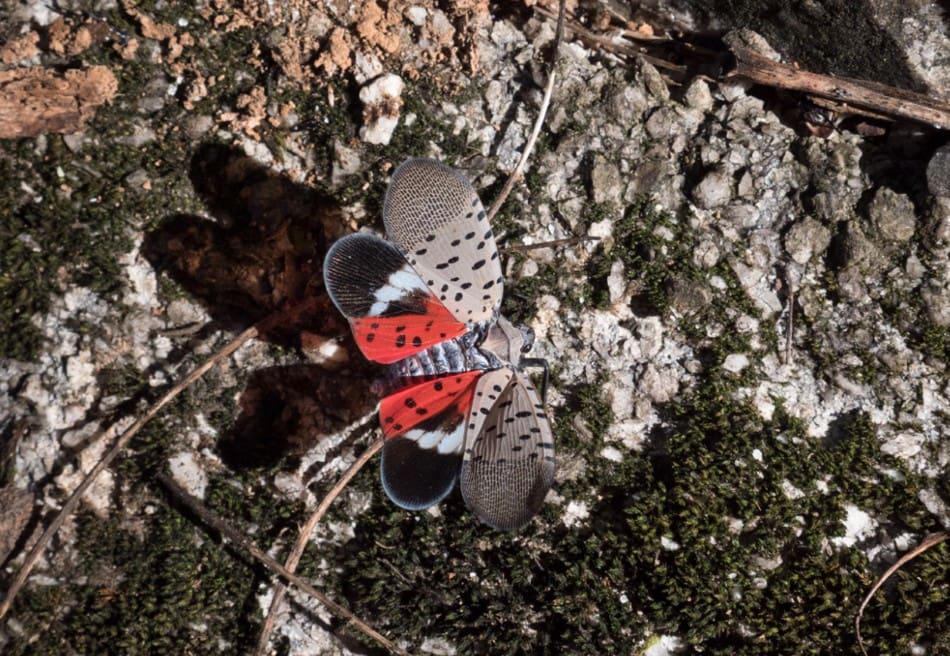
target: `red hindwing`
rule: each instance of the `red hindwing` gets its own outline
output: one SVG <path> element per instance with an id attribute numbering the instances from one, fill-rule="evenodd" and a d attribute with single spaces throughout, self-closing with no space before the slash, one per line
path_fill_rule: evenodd
<path id="1" fill-rule="evenodd" d="M 471 406 L 477 380 L 484 372 L 477 370 L 454 374 L 450 374 L 407 387 L 382 399 L 380 405 L 380 420 L 385 437 L 390 438 L 400 435 L 420 424 L 443 414 L 455 416 L 460 415 L 463 421 Z M 445 412 L 453 407 L 453 412 Z"/>
<path id="2" fill-rule="evenodd" d="M 350 319 L 352 330 L 358 345 L 363 353 L 368 359 L 384 364 L 390 364 L 403 359 L 441 342 L 457 337 L 465 333 L 467 328 L 450 314 L 443 304 L 433 296 L 425 301 L 425 312 L 418 314 L 406 314 L 385 317 L 371 316 Z"/>

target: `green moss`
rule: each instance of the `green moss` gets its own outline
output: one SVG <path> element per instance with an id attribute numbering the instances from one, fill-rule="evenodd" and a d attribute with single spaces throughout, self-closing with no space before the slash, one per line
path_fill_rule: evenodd
<path id="1" fill-rule="evenodd" d="M 443 122 L 431 108 L 440 106 L 446 101 L 457 102 L 465 99 L 461 97 L 451 97 L 423 79 L 407 84 L 403 97 L 404 104 L 400 114 L 405 118 L 411 114 L 415 116 L 415 122 L 410 126 L 403 125 L 396 129 L 389 144 L 372 149 L 397 164 L 408 157 L 421 156 L 429 151 L 431 143 L 437 144 L 444 154 L 442 158 L 445 162 L 456 165 L 476 152 L 473 146 L 468 146 L 464 133 L 454 134 L 451 126 Z"/>
<path id="2" fill-rule="evenodd" d="M 582 310 L 585 286 L 581 284 L 572 284 L 565 278 L 564 271 L 550 263 L 540 263 L 535 275 L 522 277 L 512 281 L 506 281 L 505 295 L 502 304 L 502 314 L 514 323 L 527 323 L 537 314 L 537 300 L 543 295 L 550 294 L 556 297 L 562 304 L 565 310 L 577 312 Z M 514 255 L 518 262 L 523 261 L 523 256 Z"/>
<path id="3" fill-rule="evenodd" d="M 12 159 L 0 158 L 6 167 L 0 192 L 9 213 L 0 229 L 0 320 L 7 328 L 0 337 L 0 356 L 24 360 L 32 359 L 41 340 L 31 321 L 32 315 L 47 311 L 50 295 L 63 284 L 62 275 L 67 272 L 74 282 L 104 296 L 114 295 L 122 286 L 115 254 L 129 249 L 131 243 L 125 233 L 122 217 L 114 210 L 121 202 L 107 178 L 98 177 L 75 165 L 75 158 L 67 152 L 59 136 L 48 136 L 47 157 L 25 170 L 16 170 Z M 24 200 L 21 184 L 32 188 L 36 194 L 32 199 Z M 26 162 L 32 158 L 24 151 L 27 142 L 21 142 L 18 158 Z M 92 162 L 99 159 L 94 152 L 89 155 Z M 89 164 L 94 171 L 100 164 Z M 58 171 L 63 171 L 66 177 L 61 179 Z"/>
<path id="4" fill-rule="evenodd" d="M 772 420 L 764 420 L 755 406 L 737 393 L 749 377 L 725 375 L 719 364 L 725 354 L 748 348 L 747 340 L 726 329 L 713 338 L 699 329 L 703 321 L 725 322 L 739 312 L 757 314 L 729 271 L 722 268 L 725 302 L 712 304 L 694 317 L 696 331 L 685 330 L 709 363 L 692 391 L 660 409 L 663 421 L 642 453 L 627 453 L 619 464 L 600 457 L 612 417 L 601 384 L 562 390 L 566 401 L 554 417 L 558 448 L 563 458 L 585 462 L 580 474 L 557 486 L 562 498 L 588 503 L 590 519 L 570 529 L 559 523 L 560 507 L 545 506 L 541 518 L 517 536 L 497 534 L 479 526 L 455 496 L 442 505 L 442 517 L 397 512 L 380 500 L 378 485 L 363 478 L 358 485 L 374 487 L 377 502 L 358 522 L 355 540 L 337 549 L 332 584 L 362 616 L 416 648 L 423 637 L 442 636 L 464 653 L 589 653 L 590 644 L 607 653 L 630 653 L 658 635 L 677 635 L 690 651 L 718 654 L 856 653 L 850 628 L 857 606 L 874 577 L 861 546 L 833 546 L 828 539 L 844 534 L 845 505 L 852 504 L 879 520 L 890 534 L 924 534 L 939 527 L 917 498 L 923 480 L 880 451 L 875 424 L 861 411 L 841 416 L 823 442 L 808 435 L 804 422 L 790 415 L 777 397 Z M 893 585 L 902 605 L 899 618 L 889 611 L 885 594 L 874 627 L 864 634 L 884 650 L 906 648 L 912 642 L 945 646 L 950 638 L 940 619 L 950 603 L 950 588 L 944 583 L 918 594 L 925 581 L 946 581 L 950 570 L 946 558 L 933 557 Z M 654 281 L 660 308 L 666 276 L 693 271 L 677 248 L 670 248 L 665 263 L 637 259 L 637 240 L 620 230 L 611 257 L 629 255 L 630 270 L 647 273 Z M 583 420 L 590 434 L 576 432 L 575 413 Z"/>
<path id="5" fill-rule="evenodd" d="M 697 244 L 687 222 L 658 207 L 649 196 L 641 196 L 623 210 L 622 218 L 614 224 L 613 238 L 598 247 L 588 265 L 588 274 L 592 288 L 592 301 L 597 307 L 606 308 L 609 302 L 607 279 L 615 261 L 623 264 L 626 278 L 639 288 L 632 300 L 633 311 L 639 315 L 658 315 L 669 318 L 678 293 L 700 295 L 708 292 L 709 302 L 686 303 L 685 308 L 677 308 L 682 317 L 674 323 L 691 345 L 703 354 L 706 361 L 720 363 L 727 354 L 749 352 L 751 338 L 734 329 L 735 318 L 744 315 L 759 319 L 760 312 L 745 292 L 725 258 L 708 270 L 698 266 L 693 260 Z M 762 321 L 756 336 L 766 349 L 777 349 L 778 337 L 773 322 Z M 593 221 L 611 209 L 607 207 L 602 207 L 591 216 Z M 724 285 L 722 289 L 712 289 L 711 281 L 714 276 Z M 707 336 L 711 327 L 717 328 L 718 336 L 714 339 Z M 748 369 L 742 374 L 746 379 L 752 376 L 752 370 Z"/>
<path id="6" fill-rule="evenodd" d="M 936 325 L 928 320 L 923 326 L 919 334 L 919 340 L 918 345 L 925 354 L 940 361 L 950 361 L 950 327 Z"/>
<path id="7" fill-rule="evenodd" d="M 588 653 L 593 643 L 606 653 L 629 653 L 651 635 L 678 635 L 692 649 L 706 653 L 854 653 L 850 628 L 856 607 L 869 584 L 865 556 L 859 547 L 831 548 L 824 540 L 843 533 L 844 504 L 851 503 L 879 518 L 889 517 L 891 531 L 925 531 L 934 521 L 919 504 L 913 475 L 878 450 L 874 426 L 864 414 L 843 418 L 832 440 L 820 443 L 807 436 L 802 422 L 786 414 L 780 402 L 772 421 L 764 422 L 749 403 L 731 401 L 722 386 L 704 385 L 672 407 L 668 429 L 654 436 L 651 447 L 616 464 L 593 455 L 604 445 L 598 430 L 589 446 L 559 443 L 562 453 L 585 454 L 588 467 L 581 478 L 558 488 L 567 499 L 592 498 L 589 522 L 569 530 L 558 523 L 556 508 L 546 507 L 541 517 L 518 536 L 501 535 L 481 527 L 455 496 L 442 505 L 442 517 L 398 512 L 379 499 L 358 521 L 355 540 L 337 549 L 332 584 L 363 617 L 417 649 L 422 637 L 443 636 L 464 653 Z M 947 642 L 941 616 L 950 598 L 946 584 L 915 595 L 924 581 L 947 581 L 948 561 L 935 556 L 893 585 L 911 609 L 877 624 L 865 634 L 879 645 L 906 645 L 909 640 Z M 592 388 L 579 394 L 580 412 L 593 422 L 605 416 L 605 405 Z M 377 487 L 372 473 L 361 475 L 357 485 Z M 802 498 L 786 494 L 788 484 L 804 491 Z M 881 473 L 882 465 L 901 473 L 896 477 Z"/>
<path id="8" fill-rule="evenodd" d="M 17 642 L 7 646 L 10 654 L 62 653 L 66 652 L 116 654 L 169 652 L 219 653 L 222 644 L 233 648 L 251 641 L 257 628 L 252 610 L 256 585 L 253 569 L 240 562 L 207 535 L 199 537 L 191 520 L 163 504 L 150 505 L 151 515 L 143 512 L 121 524 L 85 516 L 78 519 L 79 550 L 86 556 L 69 578 L 57 587 L 30 587 L 17 602 L 18 614 L 28 633 L 40 630 L 35 643 Z M 147 529 L 149 538 L 144 541 L 136 529 Z"/>
<path id="9" fill-rule="evenodd" d="M 309 546 L 300 571 L 323 580 L 330 593 L 379 629 L 417 649 L 425 637 L 444 636 L 461 653 L 546 654 L 635 653 L 664 633 L 686 641 L 688 654 L 856 653 L 850 630 L 858 602 L 882 567 L 869 565 L 861 546 L 837 547 L 828 540 L 843 533 L 844 504 L 853 503 L 879 521 L 882 532 L 923 534 L 939 527 L 918 500 L 921 488 L 934 485 L 879 451 L 875 424 L 860 411 L 841 417 L 825 440 L 815 440 L 776 398 L 776 414 L 767 422 L 736 392 L 752 375 L 726 376 L 719 364 L 728 353 L 749 351 L 751 340 L 731 328 L 737 315 L 759 316 L 726 263 L 703 271 L 691 263 L 695 244 L 686 221 L 658 211 L 645 197 L 624 210 L 611 243 L 600 246 L 584 281 L 571 280 L 554 264 L 506 285 L 504 313 L 516 321 L 533 318 L 538 296 L 553 293 L 569 313 L 607 304 L 606 279 L 613 261 L 622 260 L 629 283 L 642 286 L 635 309 L 672 319 L 677 284 L 706 285 L 712 275 L 726 282 L 709 304 L 668 323 L 707 365 L 694 391 L 666 406 L 643 451 L 614 462 L 600 456 L 612 415 L 602 382 L 560 390 L 566 400 L 554 417 L 559 455 L 571 477 L 556 486 L 562 501 L 544 506 L 540 517 L 517 535 L 496 533 L 469 514 L 457 493 L 439 507 L 440 516 L 400 511 L 386 501 L 372 464 L 351 485 L 374 501 L 356 520 L 355 538 L 341 545 Z M 199 413 L 223 434 L 240 414 L 233 392 L 212 377 L 189 390 L 143 430 L 113 470 L 128 516 L 121 521 L 79 516 L 77 556 L 55 586 L 29 585 L 19 598 L 13 616 L 26 632 L 5 647 L 10 654 L 78 653 L 240 653 L 257 638 L 257 570 L 200 528 L 152 483 L 189 425 L 182 419 Z M 76 283 L 115 301 L 126 284 L 114 254 L 131 250 L 131 236 L 173 213 L 202 211 L 187 175 L 195 144 L 180 130 L 170 129 L 140 148 L 117 143 L 141 117 L 136 105 L 151 77 L 170 72 L 149 62 L 121 62 L 110 49 L 100 49 L 88 61 L 113 65 L 123 93 L 88 129 L 95 138 L 77 155 L 52 135 L 42 158 L 34 157 L 35 141 L 7 142 L 0 156 L 0 283 L 0 355 L 29 360 L 41 345 L 29 317 L 46 311 L 49 295 Z M 907 652 L 915 642 L 935 653 L 948 652 L 949 557 L 946 544 L 915 561 L 878 593 L 865 615 L 865 637 L 878 653 Z M 209 482 L 207 505 L 240 526 L 249 526 L 263 548 L 292 531 L 303 515 L 301 506 L 274 498 L 267 480 L 286 460 L 264 470 L 222 471 Z M 196 33 L 207 34 L 190 54 L 219 80 L 196 110 L 211 113 L 265 79 L 246 63 L 259 31 L 216 32 L 188 12 Z M 455 164 L 473 151 L 428 109 L 447 97 L 418 81 L 407 86 L 403 115 L 417 114 L 414 126 L 401 123 L 390 146 L 366 147 L 364 161 L 396 163 L 437 143 Z M 313 144 L 323 144 L 317 164 L 329 170 L 333 139 L 355 136 L 359 121 L 354 87 L 331 81 L 336 99 L 288 86 L 274 90 L 270 98 L 295 104 Z M 339 204 L 368 198 L 367 215 L 377 220 L 385 186 L 376 164 L 332 193 Z M 146 402 L 156 394 L 143 375 L 123 365 L 102 374 L 103 393 Z M 934 358 L 948 359 L 948 331 L 923 321 L 903 334 Z M 522 201 L 508 200 L 495 227 L 517 240 Z M 170 102 L 146 122 L 176 127 L 188 115 Z M 148 173 L 155 190 L 141 195 L 118 182 L 140 168 Z M 569 501 L 587 503 L 590 517 L 566 528 L 560 518 Z M 613 206 L 591 204 L 581 214 L 582 227 L 612 215 Z M 543 192 L 543 176 L 530 167 L 523 189 L 530 202 Z M 186 10 L 155 2 L 145 10 L 169 23 Z M 758 337 L 768 350 L 779 344 L 771 322 L 762 322 Z M 185 293 L 163 276 L 160 291 L 166 301 Z M 815 345 L 816 356 L 830 366 L 839 355 L 827 345 Z M 328 521 L 351 523 L 346 504 L 336 503 Z M 118 9 L 109 22 L 130 34 L 137 30 Z M 267 127 L 266 141 L 279 153 L 285 134 Z M 98 327 L 77 318 L 69 327 L 93 335 Z M 24 183 L 44 200 L 24 201 Z M 895 313 L 909 307 L 904 296 L 894 302 Z M 865 377 L 874 374 L 873 360 L 864 360 Z M 950 495 L 942 479 L 937 494 Z"/>
<path id="10" fill-rule="evenodd" d="M 950 327 L 937 325 L 931 318 L 919 289 L 898 289 L 896 281 L 888 281 L 885 298 L 882 300 L 881 307 L 890 324 L 897 328 L 906 339 L 911 347 L 922 352 L 926 356 L 938 361 L 950 361 Z M 927 262 L 932 269 L 937 269 L 944 265 L 939 262 Z"/>
<path id="11" fill-rule="evenodd" d="M 613 412 L 609 403 L 603 395 L 607 381 L 607 377 L 603 375 L 594 384 L 582 386 L 577 393 L 580 414 L 596 439 L 600 442 L 605 437 L 607 430 L 614 420 Z"/>
<path id="12" fill-rule="evenodd" d="M 142 120 L 133 103 L 142 96 L 155 67 L 121 61 L 109 48 L 93 51 L 117 71 L 122 94 L 113 104 L 100 108 L 87 130 L 88 139 L 79 153 L 70 152 L 60 135 L 46 135 L 43 157 L 34 155 L 35 140 L 20 140 L 0 155 L 0 195 L 5 214 L 0 231 L 0 320 L 9 329 L 0 336 L 0 356 L 25 360 L 34 359 L 41 339 L 30 318 L 48 311 L 50 296 L 70 285 L 81 285 L 108 299 L 115 299 L 126 284 L 115 254 L 131 251 L 134 228 L 177 211 L 187 211 L 200 207 L 187 179 L 188 163 L 194 143 L 179 128 L 170 129 L 139 147 L 123 141 L 132 134 L 134 122 Z M 122 180 L 137 169 L 144 169 L 153 185 L 152 194 L 126 188 Z M 182 110 L 170 102 L 149 123 L 153 125 L 178 126 Z M 123 29 L 122 18 L 116 18 L 118 29 Z M 31 196 L 25 196 L 24 188 L 32 189 Z"/>
<path id="13" fill-rule="evenodd" d="M 163 491 L 152 483 L 155 472 L 165 468 L 171 432 L 158 421 L 148 425 L 133 443 L 135 457 L 122 460 L 116 468 L 117 484 L 138 500 L 124 511 L 122 520 L 105 520 L 89 515 L 79 517 L 76 550 L 80 556 L 56 587 L 30 586 L 18 599 L 13 612 L 33 642 L 18 639 L 6 646 L 9 654 L 43 654 L 77 650 L 81 653 L 114 654 L 145 654 L 160 650 L 200 654 L 239 653 L 256 638 L 260 619 L 257 601 L 259 570 L 202 528 L 200 521 L 168 502 Z M 274 499 L 265 480 L 252 472 L 224 472 L 210 479 L 205 506 L 237 527 L 255 525 L 252 539 L 266 548 L 297 524 L 304 511 L 301 505 Z"/>

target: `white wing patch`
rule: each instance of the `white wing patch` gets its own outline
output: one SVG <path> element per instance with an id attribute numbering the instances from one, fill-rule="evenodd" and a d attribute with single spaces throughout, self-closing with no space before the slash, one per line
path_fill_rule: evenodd
<path id="1" fill-rule="evenodd" d="M 373 293 L 374 301 L 369 310 L 368 316 L 382 316 L 389 310 L 391 304 L 409 296 L 415 292 L 421 292 L 428 295 L 429 289 L 410 265 L 407 264 L 400 269 L 390 274 L 385 284 L 377 288 Z"/>
<path id="2" fill-rule="evenodd" d="M 422 449 L 436 449 L 438 453 L 444 455 L 461 453 L 466 428 L 464 422 L 458 422 L 450 433 L 437 430 L 428 431 L 417 429 L 411 429 L 403 433 L 403 437 L 416 442 Z"/>

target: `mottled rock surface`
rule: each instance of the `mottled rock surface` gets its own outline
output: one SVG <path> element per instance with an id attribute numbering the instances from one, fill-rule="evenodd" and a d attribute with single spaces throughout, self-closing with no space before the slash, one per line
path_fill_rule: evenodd
<path id="1" fill-rule="evenodd" d="M 556 434 L 558 477 L 540 514 L 520 534 L 502 534 L 476 523 L 457 494 L 424 513 L 406 513 L 388 503 L 372 464 L 349 485 L 317 528 L 300 566 L 306 577 L 405 648 L 420 653 L 648 653 L 850 653 L 855 608 L 877 575 L 929 533 L 950 527 L 946 474 L 950 456 L 950 193 L 946 137 L 920 126 L 894 125 L 871 137 L 845 124 L 821 138 L 805 130 L 795 97 L 705 75 L 672 86 L 664 67 L 616 57 L 573 38 L 561 44 L 551 108 L 524 177 L 493 222 L 506 272 L 504 314 L 535 332 L 533 354 L 551 365 L 547 399 Z M 301 523 L 373 438 L 376 366 L 366 363 L 323 291 L 322 259 L 332 241 L 354 230 L 381 231 L 382 196 L 394 167 L 409 156 L 437 157 L 467 174 L 488 206 L 522 153 L 541 101 L 553 21 L 479 1 L 452 3 L 267 3 L 245 0 L 187 7 L 104 5 L 100 14 L 59 13 L 47 3 L 23 3 L 15 15 L 4 66 L 106 65 L 115 73 L 120 92 L 77 133 L 3 142 L 0 365 L 0 499 L 16 516 L 0 589 L 10 580 L 37 525 L 45 525 L 115 437 L 176 381 L 251 324 L 263 331 L 156 416 L 84 497 L 83 510 L 64 525 L 0 630 L 3 653 L 243 653 L 253 643 L 272 594 L 271 582 L 170 500 L 155 475 L 165 473 L 277 558 L 285 558 Z M 841 27 L 834 1 L 782 7 L 770 18 L 754 3 L 736 3 L 710 23 L 706 2 L 678 3 L 632 23 L 642 34 L 663 29 L 668 16 L 686 28 L 760 25 L 776 55 L 825 71 L 945 93 L 946 62 L 927 53 L 947 41 L 946 28 L 929 3 L 910 9 L 879 0 L 848 17 L 861 48 L 827 36 Z M 938 549 L 888 584 L 865 613 L 865 633 L 879 653 L 944 653 L 950 646 L 942 611 L 950 596 L 947 558 Z M 279 613 L 271 649 L 294 654 L 361 653 L 318 603 L 299 595 Z M 814 58 L 804 59 L 800 35 L 817 26 Z M 898 60 L 861 64 L 875 45 Z M 889 594 L 902 601 L 900 618 L 889 610 Z"/>

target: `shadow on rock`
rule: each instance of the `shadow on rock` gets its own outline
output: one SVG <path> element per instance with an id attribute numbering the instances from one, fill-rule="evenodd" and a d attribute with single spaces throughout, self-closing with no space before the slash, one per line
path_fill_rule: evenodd
<path id="1" fill-rule="evenodd" d="M 253 373 L 239 401 L 241 412 L 234 426 L 222 439 L 219 445 L 220 455 L 225 463 L 236 469 L 275 466 L 284 456 L 299 457 L 314 445 L 314 436 L 332 434 L 355 419 L 354 411 L 365 412 L 372 408 L 373 401 L 366 378 L 331 374 L 316 365 L 298 365 L 263 369 Z"/>
<path id="2" fill-rule="evenodd" d="M 192 161 L 189 177 L 214 219 L 188 214 L 172 214 L 145 238 L 142 252 L 157 271 L 165 273 L 199 301 L 218 325 L 237 332 L 257 323 L 261 339 L 285 347 L 318 346 L 340 337 L 351 356 L 349 365 L 339 360 L 326 368 L 310 364 L 266 368 L 251 374 L 239 403 L 241 411 L 232 429 L 220 439 L 221 456 L 232 468 L 272 467 L 286 457 L 301 455 L 324 435 L 332 434 L 372 408 L 369 385 L 375 370 L 358 355 L 346 323 L 330 302 L 323 287 L 321 270 L 330 235 L 338 234 L 342 214 L 327 196 L 266 168 L 239 149 L 217 145 L 201 146 Z"/>
<path id="3" fill-rule="evenodd" d="M 237 148 L 214 145 L 202 146 L 192 160 L 190 176 L 195 189 L 216 220 L 188 214 L 172 215 L 146 237 L 142 252 L 157 270 L 165 273 L 198 299 L 214 319 L 231 329 L 243 329 L 276 312 L 296 308 L 306 300 L 312 311 L 286 312 L 286 319 L 270 326 L 265 338 L 289 346 L 296 345 L 300 327 L 319 333 L 340 331 L 340 320 L 329 309 L 319 273 L 327 246 L 327 233 L 340 222 L 340 213 L 327 196 L 265 168 Z"/>

